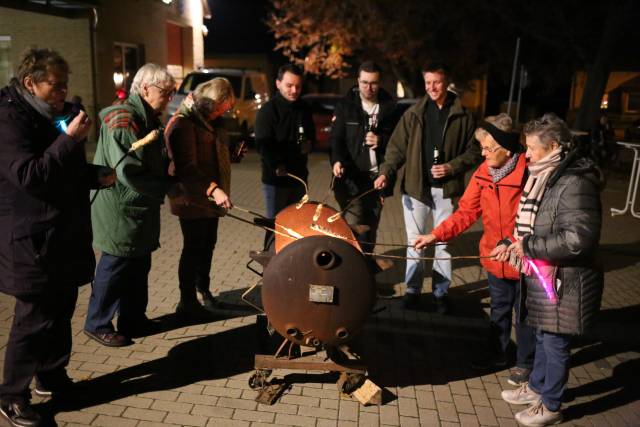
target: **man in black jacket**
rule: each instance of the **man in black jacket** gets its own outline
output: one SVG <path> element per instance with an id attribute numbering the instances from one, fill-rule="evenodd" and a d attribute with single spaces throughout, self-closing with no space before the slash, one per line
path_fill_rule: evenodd
<path id="1" fill-rule="evenodd" d="M 30 49 L 26 53 L 11 84 L 0 91 L 0 236 L 0 291 L 16 297 L 14 319 L 5 352 L 3 382 L 0 386 L 0 412 L 13 426 L 35 426 L 40 424 L 40 416 L 30 407 L 30 382 L 36 377 L 36 394 L 45 396 L 62 391 L 72 384 L 66 372 L 72 345 L 71 320 L 75 307 L 79 287 L 93 278 L 95 259 L 91 244 L 89 189 L 113 183 L 116 175 L 109 173 L 100 178 L 98 172 L 104 169 L 86 163 L 84 145 L 91 123 L 86 114 L 80 110 L 74 119 L 69 113 L 71 105 L 66 102 L 68 74 L 68 64 L 59 54 L 48 49 Z"/>
<path id="2" fill-rule="evenodd" d="M 380 78 L 381 70 L 378 65 L 371 61 L 361 63 L 358 72 L 358 85 L 350 89 L 343 101 L 336 106 L 331 135 L 331 158 L 332 170 L 335 177 L 334 192 L 341 209 L 348 208 L 345 219 L 353 226 L 358 226 L 355 231 L 365 253 L 373 251 L 376 239 L 377 229 L 382 209 L 382 199 L 376 191 L 358 199 L 355 198 L 373 187 L 373 183 L 379 171 L 379 166 L 384 158 L 385 147 L 396 123 L 395 102 L 385 90 L 380 88 Z"/>
<path id="3" fill-rule="evenodd" d="M 299 99 L 302 87 L 302 71 L 290 63 L 279 67 L 276 83 L 277 91 L 275 98 L 264 104 L 256 116 L 255 129 L 256 145 L 261 154 L 262 180 L 266 214 L 267 218 L 274 218 L 278 212 L 287 206 L 300 200 L 304 194 L 304 188 L 301 183 L 286 174 L 291 174 L 307 182 L 307 155 L 315 138 L 315 129 L 310 111 L 304 102 Z M 265 238 L 265 249 L 269 246 L 272 233 L 267 232 Z"/>

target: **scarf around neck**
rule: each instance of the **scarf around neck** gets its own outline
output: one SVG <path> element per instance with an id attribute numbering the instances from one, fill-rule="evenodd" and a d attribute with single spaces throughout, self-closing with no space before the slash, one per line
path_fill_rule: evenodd
<path id="1" fill-rule="evenodd" d="M 534 225 L 538 210 L 544 195 L 547 181 L 560 163 L 562 159 L 562 150 L 560 146 L 539 161 L 529 163 L 528 168 L 530 173 L 523 190 L 517 212 L 514 235 L 518 240 L 522 240 L 525 235 L 534 234 Z M 530 274 L 528 264 L 523 262 L 512 253 L 510 260 L 510 264 L 519 271 Z"/>
<path id="2" fill-rule="evenodd" d="M 27 91 L 23 86 L 18 84 L 16 88 L 19 93 L 30 106 L 36 110 L 36 112 L 44 117 L 48 120 L 52 122 L 54 121 L 54 112 L 50 105 L 45 102 L 39 98 Z"/>
<path id="3" fill-rule="evenodd" d="M 517 164 L 520 154 L 516 152 L 506 163 L 506 164 L 499 168 L 488 167 L 488 171 L 492 179 L 493 183 L 497 183 L 506 176 L 510 174 L 515 168 Z"/>

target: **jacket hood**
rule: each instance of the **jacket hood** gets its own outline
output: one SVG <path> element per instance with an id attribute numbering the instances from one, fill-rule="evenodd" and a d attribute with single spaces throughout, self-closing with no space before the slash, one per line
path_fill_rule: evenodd
<path id="1" fill-rule="evenodd" d="M 582 150 L 576 149 L 567 153 L 565 157 L 552 175 L 547 183 L 547 187 L 553 186 L 561 176 L 568 175 L 575 175 L 582 176 L 595 184 L 598 189 L 602 190 L 605 184 L 604 175 L 593 159 L 584 154 Z"/>
<path id="2" fill-rule="evenodd" d="M 10 101 L 16 102 L 22 106 L 24 106 L 26 103 L 13 85 L 10 84 L 0 89 L 0 104 L 4 104 Z"/>
<path id="3" fill-rule="evenodd" d="M 24 115 L 25 118 L 30 121 L 36 120 L 39 118 L 43 118 L 24 98 L 12 83 L 0 89 L 0 105 L 6 105 L 10 103 L 14 104 L 13 108 L 17 108 L 20 115 Z"/>

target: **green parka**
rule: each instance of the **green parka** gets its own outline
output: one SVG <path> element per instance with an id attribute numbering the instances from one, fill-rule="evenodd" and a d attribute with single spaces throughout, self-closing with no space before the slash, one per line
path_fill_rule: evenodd
<path id="1" fill-rule="evenodd" d="M 99 139 L 94 160 L 95 164 L 114 167 L 124 155 L 124 159 L 116 167 L 117 182 L 113 188 L 99 191 L 91 209 L 94 247 L 109 254 L 124 257 L 135 257 L 147 255 L 159 247 L 160 224 L 160 206 L 163 202 L 169 183 L 166 160 L 163 155 L 163 136 L 133 153 L 126 154 L 132 144 L 160 126 L 160 122 L 149 106 L 136 94 L 129 97 L 123 104 L 108 107 L 100 112 L 101 126 Z"/>
<path id="2" fill-rule="evenodd" d="M 395 182 L 398 171 L 404 164 L 405 168 L 401 184 L 401 191 L 406 194 L 425 203 L 431 199 L 430 188 L 424 179 L 425 175 L 422 151 L 423 147 L 424 113 L 429 96 L 425 96 L 422 100 L 406 111 L 400 120 L 390 138 L 383 163 L 380 168 L 380 175 L 385 175 L 391 183 Z M 480 149 L 474 138 L 475 124 L 473 116 L 463 107 L 457 97 L 451 107 L 445 126 L 444 137 L 443 161 L 451 166 L 453 170 L 453 176 L 448 177 L 443 184 L 443 196 L 447 198 L 458 197 L 465 191 L 464 178 L 465 172 L 479 165 L 482 160 Z"/>

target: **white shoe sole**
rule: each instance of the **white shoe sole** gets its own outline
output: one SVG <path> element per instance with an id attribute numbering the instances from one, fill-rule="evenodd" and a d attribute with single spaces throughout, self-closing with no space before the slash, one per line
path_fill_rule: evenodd
<path id="1" fill-rule="evenodd" d="M 515 405 L 529 405 L 538 402 L 540 399 L 540 397 L 535 398 L 535 399 L 523 401 L 521 400 L 515 400 L 506 398 L 504 394 L 501 394 L 502 399 L 508 403 Z"/>

